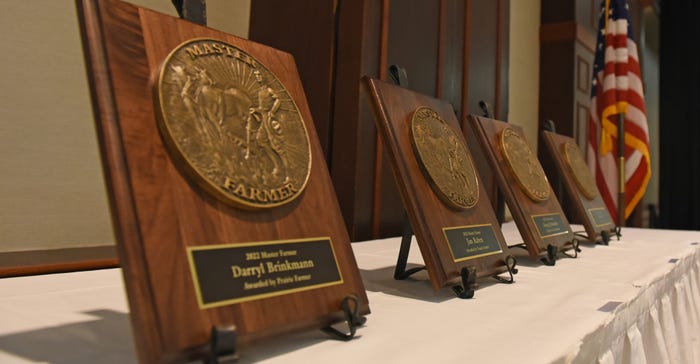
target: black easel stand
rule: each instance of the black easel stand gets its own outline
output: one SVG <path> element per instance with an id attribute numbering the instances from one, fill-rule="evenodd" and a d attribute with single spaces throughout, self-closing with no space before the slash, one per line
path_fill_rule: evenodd
<path id="1" fill-rule="evenodd" d="M 600 241 L 597 236 L 591 237 L 583 232 L 574 232 L 575 236 L 579 237 L 583 239 L 587 242 L 608 246 L 611 238 L 611 234 L 614 234 L 618 236 L 618 241 L 620 236 L 619 231 L 620 227 L 616 227 L 609 230 L 604 230 L 600 231 Z"/>
<path id="2" fill-rule="evenodd" d="M 547 245 L 547 256 L 540 259 L 545 265 L 549 266 L 553 266 L 556 264 L 557 256 L 560 253 L 568 257 L 573 258 L 578 258 L 578 253 L 582 251 L 579 247 L 579 242 L 577 239 L 573 239 L 570 243 L 565 244 L 565 246 L 570 244 L 572 246 L 573 254 L 569 254 L 564 250 L 559 251 L 559 248 L 550 244 Z"/>
<path id="3" fill-rule="evenodd" d="M 404 223 L 400 248 L 395 270 L 394 275 L 394 280 L 402 280 L 407 278 L 413 274 L 427 268 L 423 266 L 416 267 L 406 270 L 408 257 L 413 234 L 409 219 L 404 219 Z"/>
<path id="4" fill-rule="evenodd" d="M 409 221 L 405 218 L 401 244 L 394 274 L 394 279 L 399 280 L 405 279 L 417 272 L 426 269 L 424 265 L 406 270 L 408 256 L 413 235 L 411 226 Z M 473 298 L 476 289 L 478 289 L 476 267 L 468 266 L 470 267 L 463 267 L 460 272 L 461 281 L 461 285 L 456 285 L 451 288 L 459 298 L 466 299 Z M 514 256 L 510 255 L 504 260 L 509 274 L 509 278 L 503 278 L 497 275 L 491 277 L 504 284 L 510 284 L 514 283 L 514 279 L 513 275 L 519 271 L 516 267 L 517 261 Z"/>
<path id="5" fill-rule="evenodd" d="M 347 325 L 347 332 L 340 331 L 332 326 L 328 326 L 321 329 L 324 332 L 339 340 L 348 341 L 355 337 L 357 327 L 364 325 L 366 322 L 366 317 L 359 315 L 359 301 L 357 296 L 351 294 L 344 298 L 341 303 L 341 307 L 345 317 L 345 322 Z"/>
<path id="6" fill-rule="evenodd" d="M 210 341 L 210 356 L 203 361 L 206 364 L 215 364 L 232 363 L 238 361 L 238 355 L 236 347 L 237 343 L 237 335 L 235 326 L 227 326 L 223 327 L 212 327 Z"/>

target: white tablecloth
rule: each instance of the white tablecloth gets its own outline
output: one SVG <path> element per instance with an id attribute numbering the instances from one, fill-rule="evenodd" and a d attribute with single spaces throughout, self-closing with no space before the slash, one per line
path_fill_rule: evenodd
<path id="1" fill-rule="evenodd" d="M 583 251 L 578 259 L 560 258 L 554 267 L 545 266 L 519 253 L 519 271 L 515 284 L 505 285 L 488 278 L 479 280 L 481 287 L 472 300 L 457 299 L 449 288 L 434 293 L 427 279 L 427 273 L 421 272 L 406 281 L 395 281 L 392 277 L 400 238 L 354 243 L 353 247 L 368 294 L 372 312 L 354 340 L 347 342 L 334 340 L 319 331 L 295 333 L 247 348 L 241 353 L 241 362 L 290 363 L 567 363 L 700 363 L 700 245 L 700 232 L 650 230 L 626 228 L 620 241 L 613 240 L 609 246 L 582 245 Z M 105 270 L 4 279 L 0 281 L 0 363 L 46 362 L 53 363 L 128 363 L 136 361 L 120 269 Z M 512 223 L 507 224 L 503 230 L 510 245 L 521 239 Z M 422 261 L 415 241 L 408 261 L 419 265 Z"/>

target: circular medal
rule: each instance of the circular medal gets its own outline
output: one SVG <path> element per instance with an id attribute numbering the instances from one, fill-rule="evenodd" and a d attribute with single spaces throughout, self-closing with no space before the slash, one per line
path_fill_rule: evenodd
<path id="1" fill-rule="evenodd" d="M 259 61 L 236 46 L 214 39 L 195 39 L 183 43 L 173 50 L 162 65 L 156 88 L 159 107 L 158 126 L 165 145 L 173 158 L 195 182 L 220 200 L 235 206 L 250 209 L 270 208 L 291 202 L 303 192 L 310 174 L 311 156 L 309 138 L 301 115 L 294 101 L 278 78 Z"/>
<path id="2" fill-rule="evenodd" d="M 410 137 L 416 158 L 436 195 L 448 206 L 458 209 L 467 209 L 472 207 L 477 203 L 479 196 L 478 182 L 472 161 L 462 140 L 435 111 L 428 107 L 420 107 L 413 112 L 411 122 Z"/>
<path id="3" fill-rule="evenodd" d="M 574 181 L 582 195 L 589 200 L 593 200 L 598 194 L 597 186 L 589 170 L 586 162 L 585 162 L 577 145 L 571 142 L 567 142 L 563 144 L 564 155 L 568 166 L 574 177 Z"/>
<path id="4" fill-rule="evenodd" d="M 518 132 L 511 128 L 505 128 L 501 133 L 500 139 L 502 152 L 505 159 L 518 184 L 526 195 L 535 202 L 546 201 L 550 196 L 550 187 L 545 174 L 538 160 L 531 150 L 527 143 Z"/>

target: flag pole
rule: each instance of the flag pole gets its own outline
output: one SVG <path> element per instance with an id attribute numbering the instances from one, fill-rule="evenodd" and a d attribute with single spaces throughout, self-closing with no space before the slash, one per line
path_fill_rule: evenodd
<path id="1" fill-rule="evenodd" d="M 618 230 L 622 227 L 625 225 L 625 178 L 626 180 L 625 171 L 625 135 L 624 128 L 625 112 L 618 113 L 618 140 L 617 138 L 618 146 L 617 150 L 618 152 L 618 178 L 619 182 L 618 191 Z M 620 235 L 618 231 L 618 240 Z"/>

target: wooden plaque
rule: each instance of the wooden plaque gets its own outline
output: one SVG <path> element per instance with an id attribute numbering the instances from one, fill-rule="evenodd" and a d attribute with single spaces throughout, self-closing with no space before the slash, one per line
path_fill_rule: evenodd
<path id="1" fill-rule="evenodd" d="M 208 355 L 211 328 L 234 325 L 239 345 L 294 330 L 319 328 L 344 320 L 343 299 L 356 295 L 360 314 L 369 314 L 368 302 L 292 55 L 183 20 L 118 1 L 78 0 L 78 5 L 93 103 L 120 258 L 130 306 L 130 314 L 140 363 L 181 362 Z M 165 98 L 179 107 L 198 107 L 198 115 L 222 127 L 228 122 L 244 125 L 240 115 L 249 115 L 248 125 L 268 120 L 269 129 L 285 128 L 289 119 L 269 119 L 296 107 L 307 133 L 307 142 L 295 150 L 286 149 L 285 159 L 295 153 L 296 163 L 308 167 L 308 181 L 301 170 L 300 185 L 267 193 L 248 191 L 257 201 L 275 201 L 260 209 L 253 204 L 224 201 L 221 186 L 207 185 L 201 180 L 209 171 L 206 157 L 203 173 L 186 154 L 178 155 L 173 140 L 168 140 L 162 118 L 168 118 L 167 110 L 160 110 L 159 87 L 170 87 L 173 81 L 160 76 L 163 68 L 180 75 L 182 91 Z M 227 72 L 241 83 L 270 94 L 267 114 L 248 108 L 235 115 L 228 97 L 244 97 L 220 77 Z M 245 143 L 256 141 L 255 158 L 272 158 L 281 151 L 263 148 L 273 130 L 236 138 L 231 154 L 210 155 L 213 160 L 250 158 Z M 183 57 L 219 57 L 213 68 L 184 67 L 167 62 L 190 41 L 204 42 Z M 277 176 L 283 165 L 270 159 L 248 177 L 252 180 Z M 276 76 L 268 90 L 256 84 L 257 70 Z M 262 108 L 262 95 L 248 95 L 250 102 Z M 198 76 L 201 87 L 194 89 L 187 84 Z M 190 130 L 184 140 L 202 136 Z M 210 148 L 210 144 L 200 143 L 195 147 Z M 190 104 L 180 105 L 187 96 Z"/>
<path id="2" fill-rule="evenodd" d="M 615 225 L 605 206 L 594 180 L 587 171 L 587 166 L 581 164 L 583 160 L 583 154 L 573 138 L 546 131 L 542 131 L 542 136 L 549 152 L 564 182 L 566 192 L 573 202 L 572 211 L 584 227 L 586 234 L 591 241 L 596 241 L 603 231 L 614 233 Z"/>
<path id="3" fill-rule="evenodd" d="M 382 81 L 364 77 L 365 83 L 375 110 L 376 122 L 388 152 L 401 197 L 428 271 L 433 288 L 437 290 L 453 282 L 459 277 L 462 268 L 472 266 L 477 270 L 477 277 L 493 275 L 507 271 L 505 264 L 508 249 L 484 187 L 473 168 L 473 176 L 476 181 L 475 191 L 470 198 L 458 198 L 456 202 L 449 202 L 436 186 L 429 172 L 430 161 L 422 165 L 420 151 L 413 145 L 412 123 L 418 111 L 431 110 L 444 121 L 450 135 L 455 135 L 454 142 L 435 139 L 435 144 L 427 150 L 437 150 L 435 159 L 445 163 L 443 170 L 459 162 L 453 151 L 442 153 L 444 149 L 438 143 L 449 143 L 451 148 L 457 145 L 467 147 L 450 104 Z M 465 148 L 468 164 L 473 165 L 469 151 Z"/>
<path id="4" fill-rule="evenodd" d="M 574 235 L 553 191 L 546 178 L 543 186 L 523 186 L 523 182 L 519 179 L 513 167 L 509 164 L 507 152 L 503 150 L 503 135 L 510 135 L 520 140 L 525 141 L 521 127 L 500 121 L 469 114 L 469 119 L 491 166 L 494 171 L 499 187 L 504 199 L 523 238 L 529 254 L 534 259 L 546 252 L 549 245 L 556 247 L 558 251 L 563 251 L 573 248 Z M 527 174 L 533 169 L 542 169 L 534 153 L 526 145 L 519 153 L 523 158 L 527 155 L 531 156 L 530 162 L 532 166 L 523 166 Z"/>

